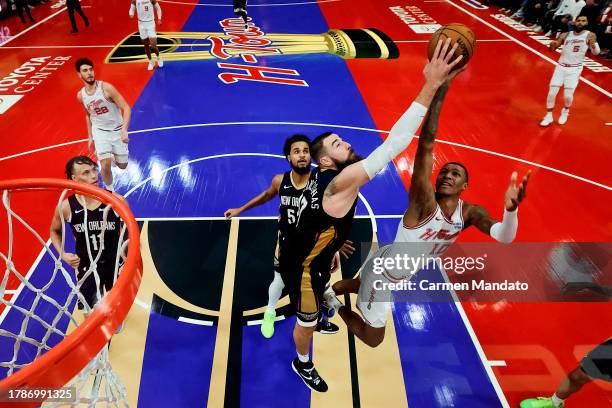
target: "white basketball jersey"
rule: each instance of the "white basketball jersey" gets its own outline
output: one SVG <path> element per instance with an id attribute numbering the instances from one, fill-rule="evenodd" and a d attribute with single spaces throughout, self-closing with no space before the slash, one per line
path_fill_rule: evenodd
<path id="1" fill-rule="evenodd" d="M 88 95 L 84 86 L 81 90 L 81 95 L 83 103 L 89 115 L 92 125 L 92 127 L 108 131 L 113 131 L 118 130 L 123 126 L 123 121 L 120 110 L 116 104 L 108 100 L 104 95 L 102 84 L 102 81 L 96 81 L 96 86 L 95 91 L 92 95 Z"/>
<path id="2" fill-rule="evenodd" d="M 436 208 L 429 217 L 417 226 L 411 228 L 404 226 L 403 221 L 400 221 L 394 242 L 385 256 L 390 258 L 407 255 L 414 258 L 419 257 L 440 257 L 455 240 L 464 227 L 464 222 L 462 213 L 463 209 L 463 201 L 459 200 L 458 204 L 450 219 L 445 216 L 440 206 L 436 204 Z M 392 281 L 398 281 L 404 279 L 409 278 L 409 275 L 398 276 L 400 275 L 389 270 L 385 275 Z M 419 271 L 411 271 L 415 273 Z"/>
<path id="3" fill-rule="evenodd" d="M 142 22 L 147 22 L 154 21 L 154 14 L 153 5 L 150 0 L 136 0 L 136 5 L 138 20 Z"/>
<path id="4" fill-rule="evenodd" d="M 564 42 L 559 61 L 562 64 L 570 66 L 582 66 L 588 48 L 587 39 L 589 31 L 585 30 L 581 33 L 576 35 L 574 32 L 569 32 Z"/>

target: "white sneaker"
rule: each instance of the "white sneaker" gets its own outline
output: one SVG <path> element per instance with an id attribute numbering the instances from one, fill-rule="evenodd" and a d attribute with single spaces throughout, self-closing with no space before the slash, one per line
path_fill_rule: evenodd
<path id="1" fill-rule="evenodd" d="M 157 64 L 159 68 L 163 67 L 164 63 L 163 59 L 159 56 L 158 56 L 157 60 Z"/>
<path id="2" fill-rule="evenodd" d="M 560 125 L 564 125 L 567 121 L 569 112 L 569 109 L 563 108 L 561 112 L 561 114 L 558 120 L 558 122 Z"/>
<path id="3" fill-rule="evenodd" d="M 146 68 L 150 71 L 153 70 L 153 69 L 155 65 L 155 61 L 152 59 L 150 59 L 148 63 L 148 68 Z"/>
<path id="4" fill-rule="evenodd" d="M 531 30 L 539 32 L 539 31 L 543 31 L 542 27 L 538 25 L 536 25 L 532 27 L 531 26 Z"/>
<path id="5" fill-rule="evenodd" d="M 540 126 L 544 127 L 548 126 L 552 123 L 554 119 L 553 116 L 551 112 L 548 112 L 541 122 L 540 121 Z"/>

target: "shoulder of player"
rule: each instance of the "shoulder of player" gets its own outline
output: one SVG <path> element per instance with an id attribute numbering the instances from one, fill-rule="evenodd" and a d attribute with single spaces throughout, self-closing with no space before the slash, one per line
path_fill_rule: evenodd
<path id="1" fill-rule="evenodd" d="M 558 40 L 556 40 L 560 43 L 563 43 L 567 37 L 569 33 L 570 32 L 565 32 L 560 34 Z"/>
<path id="2" fill-rule="evenodd" d="M 464 201 L 463 200 L 462 215 L 466 223 L 468 223 L 474 218 L 482 215 L 487 213 L 486 209 L 482 206 Z"/>
<path id="3" fill-rule="evenodd" d="M 67 219 L 69 216 L 71 212 L 71 208 L 69 198 L 67 198 L 63 200 L 61 204 L 61 210 L 63 214 L 64 219 Z"/>

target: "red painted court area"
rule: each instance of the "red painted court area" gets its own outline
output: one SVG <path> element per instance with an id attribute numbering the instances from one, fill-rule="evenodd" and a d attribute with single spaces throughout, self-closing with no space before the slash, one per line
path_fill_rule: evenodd
<path id="1" fill-rule="evenodd" d="M 447 161 L 460 161 L 470 169 L 470 186 L 463 199 L 485 206 L 496 216 L 502 216 L 503 195 L 513 171 L 532 172 L 527 199 L 520 209 L 517 242 L 612 242 L 612 173 L 607 169 L 612 153 L 611 64 L 595 58 L 600 65 L 596 70 L 585 68 L 575 95 L 568 123 L 541 128 L 548 86 L 558 54 L 497 18 L 497 9 L 476 9 L 466 1 L 439 1 L 341 0 L 318 2 L 330 28 L 375 27 L 389 35 L 400 48 L 399 60 L 347 60 L 347 65 L 378 130 L 389 130 L 417 93 L 429 35 L 399 17 L 412 16 L 418 24 L 459 22 L 470 26 L 478 39 L 474 57 L 466 70 L 453 84 L 442 113 L 436 147 L 434 170 Z M 15 105 L 0 115 L 0 175 L 2 179 L 28 177 L 63 177 L 62 163 L 69 157 L 87 152 L 85 120 L 75 95 L 81 85 L 72 65 L 75 59 L 85 55 L 98 62 L 96 76 L 114 84 L 132 106 L 153 74 L 142 64 L 102 64 L 110 49 L 137 28 L 128 17 L 128 1 L 83 1 L 93 26 L 72 35 L 65 10 L 40 7 L 33 15 L 40 23 L 0 46 L 0 95 L 18 93 L 8 78 L 32 68 L 47 67 L 46 73 Z M 462 303 L 488 360 L 506 362 L 492 368 L 511 407 L 517 407 L 522 399 L 539 395 L 550 396 L 567 371 L 571 371 L 586 352 L 612 335 L 612 308 L 610 303 L 499 303 Z M 612 406 L 612 384 L 599 381 L 587 386 L 565 406 L 595 408 Z M 192 0 L 180 2 L 160 1 L 165 18 L 159 31 L 180 31 L 196 6 Z M 43 229 L 49 223 L 55 198 L 43 194 L 39 203 L 16 203 L 17 210 L 29 212 L 34 228 Z M 394 162 L 404 184 L 408 188 L 416 143 Z M 27 270 L 40 250 L 34 245 L 14 248 L 17 265 Z M 460 239 L 465 242 L 486 242 L 491 239 L 470 228 Z M 15 33 L 21 24 L 15 16 L 5 23 Z M 558 96 L 555 114 L 557 118 L 562 105 L 562 91 Z M 21 239 L 28 240 L 25 230 L 15 231 Z M 612 277 L 606 275 L 601 283 L 612 285 Z M 0 243 L 5 249 L 7 242 L 3 234 Z M 202 89 L 204 98 L 215 98 Z M 343 103 L 342 94 L 332 103 Z M 160 106 L 170 102 L 159 99 Z"/>

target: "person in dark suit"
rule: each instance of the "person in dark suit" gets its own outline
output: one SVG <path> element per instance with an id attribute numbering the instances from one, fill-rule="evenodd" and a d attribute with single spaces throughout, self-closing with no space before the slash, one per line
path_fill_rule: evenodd
<path id="1" fill-rule="evenodd" d="M 35 21 L 32 16 L 28 4 L 27 0 L 14 0 L 17 11 L 18 14 L 23 24 L 27 24 L 27 22 L 23 14 L 26 13 L 29 18 L 30 22 L 35 22 Z"/>
<path id="2" fill-rule="evenodd" d="M 75 11 L 81 16 L 87 28 L 89 25 L 89 21 L 87 17 L 84 13 L 81 7 L 79 0 L 66 0 L 66 4 L 69 16 L 72 27 L 72 33 L 78 32 L 75 17 L 74 15 Z"/>

